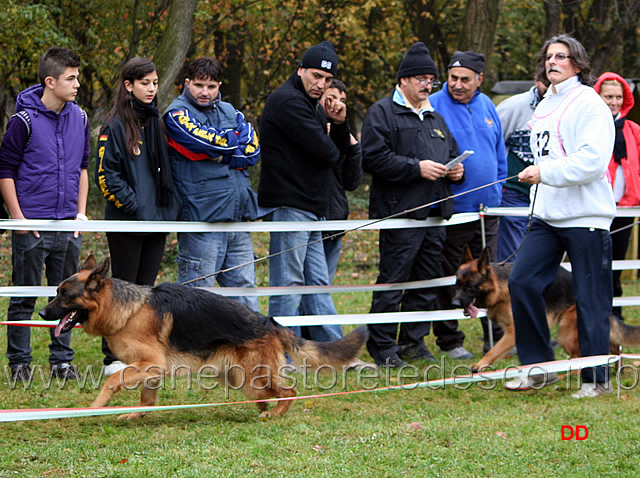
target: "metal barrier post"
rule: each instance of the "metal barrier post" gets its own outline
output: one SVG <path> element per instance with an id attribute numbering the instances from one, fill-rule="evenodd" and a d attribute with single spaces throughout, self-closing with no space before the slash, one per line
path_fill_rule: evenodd
<path id="1" fill-rule="evenodd" d="M 485 220 L 485 216 L 486 208 L 483 204 L 479 204 L 479 212 L 481 232 L 482 243 L 483 249 L 487 247 L 486 235 Z M 490 349 L 493 348 L 494 344 L 492 325 L 492 321 L 487 317 L 489 343 Z"/>

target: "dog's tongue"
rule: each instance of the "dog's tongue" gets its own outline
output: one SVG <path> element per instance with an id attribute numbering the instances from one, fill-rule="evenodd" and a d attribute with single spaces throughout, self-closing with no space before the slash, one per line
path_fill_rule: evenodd
<path id="1" fill-rule="evenodd" d="M 476 318 L 479 310 L 475 305 L 471 304 L 465 308 L 465 314 L 473 318 Z"/>
<path id="2" fill-rule="evenodd" d="M 55 337 L 59 337 L 60 334 L 62 329 L 68 322 L 71 315 L 71 314 L 72 313 L 68 314 L 60 320 L 59 324 L 56 327 L 54 333 Z"/>

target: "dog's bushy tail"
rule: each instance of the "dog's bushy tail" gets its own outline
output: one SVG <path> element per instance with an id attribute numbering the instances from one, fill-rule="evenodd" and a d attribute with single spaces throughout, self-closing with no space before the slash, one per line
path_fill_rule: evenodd
<path id="1" fill-rule="evenodd" d="M 636 347 L 640 346 L 640 326 L 632 326 L 625 323 L 619 319 L 614 315 L 610 315 L 610 352 L 616 354 L 619 352 L 619 346 L 628 347 Z"/>
<path id="2" fill-rule="evenodd" d="M 329 366 L 337 368 L 347 365 L 359 358 L 362 349 L 367 340 L 368 336 L 367 326 L 363 325 L 358 327 L 341 339 L 333 342 L 323 342 L 309 341 L 297 336 L 290 329 L 283 327 L 278 327 L 276 332 L 285 349 L 289 354 L 293 362 L 297 365 L 310 367 L 316 369 L 322 366 Z"/>

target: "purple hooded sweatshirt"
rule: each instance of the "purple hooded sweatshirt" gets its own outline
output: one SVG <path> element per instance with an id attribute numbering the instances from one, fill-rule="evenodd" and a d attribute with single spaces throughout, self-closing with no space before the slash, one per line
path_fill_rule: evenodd
<path id="1" fill-rule="evenodd" d="M 19 203 L 24 216 L 29 219 L 70 219 L 76 217 L 81 168 L 87 170 L 90 151 L 89 128 L 85 112 L 80 109 L 75 102 L 67 102 L 60 114 L 47 109 L 41 101 L 43 90 L 42 85 L 34 85 L 21 92 L 17 97 L 16 112 L 8 122 L 7 129 L 0 148 L 0 178 L 13 178 Z"/>

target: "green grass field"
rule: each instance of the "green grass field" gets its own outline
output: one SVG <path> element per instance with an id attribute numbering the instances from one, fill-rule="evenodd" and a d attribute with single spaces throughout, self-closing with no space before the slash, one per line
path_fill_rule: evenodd
<path id="1" fill-rule="evenodd" d="M 501 382 L 393 391 L 381 391 L 298 400 L 284 417 L 261 421 L 254 404 L 233 404 L 190 410 L 154 412 L 137 421 L 124 421 L 112 416 L 0 423 L 0 435 L 5 446 L 0 458 L 0 477 L 80 477 L 353 476 L 516 477 L 534 474 L 541 476 L 637 476 L 640 465 L 637 428 L 639 396 L 637 364 L 628 359 L 619 400 L 615 393 L 594 399 L 574 400 L 570 395 L 579 387 L 575 375 L 537 392 L 506 392 Z M 0 333 L 1 366 L 0 393 L 3 409 L 87 407 L 98 392 L 90 380 L 83 388 L 74 382 L 48 385 L 48 331 L 33 329 L 34 366 L 42 370 L 29 388 L 9 385 L 5 333 Z M 377 272 L 377 233 L 359 232 L 347 235 L 336 284 L 374 283 Z M 232 390 L 227 401 L 222 389 L 207 391 L 183 378 L 165 384 L 159 395 L 159 405 L 201 404 L 243 400 L 241 393 Z M 76 351 L 75 363 L 81 371 L 102 365 L 100 339 L 75 330 L 72 344 Z M 358 378 L 357 372 L 350 372 L 332 388 L 332 377 L 323 375 L 315 386 L 299 388 L 299 396 L 371 387 L 376 380 Z M 370 293 L 333 295 L 339 313 L 367 313 L 370 304 Z M 481 330 L 478 319 L 460 322 L 467 336 L 465 346 L 479 357 L 482 349 Z M 0 240 L 0 284 L 10 284 L 10 242 L 6 233 Z M 159 281 L 175 279 L 176 238 L 170 235 L 167 258 Z M 103 234 L 85 234 L 84 253 L 97 252 L 102 259 L 107 250 Z M 561 426 L 587 426 L 590 435 L 584 440 L 561 440 Z M 118 394 L 111 405 L 130 406 L 138 404 L 138 390 Z M 257 234 L 254 243 L 257 256 L 267 254 L 267 234 Z M 474 361 L 445 361 L 444 375 L 449 377 L 456 365 L 468 365 Z M 629 323 L 640 325 L 640 315 L 633 307 L 624 311 Z M 421 381 L 414 377 L 392 377 L 382 383 L 396 384 Z M 267 285 L 265 262 L 258 265 L 259 285 Z M 439 360 L 443 359 L 430 334 L 426 343 Z M 496 368 L 519 364 L 516 357 L 500 360 Z M 626 295 L 640 295 L 636 283 L 626 283 Z M 0 317 L 5 318 L 8 299 L 1 299 Z M 428 364 L 415 361 L 421 375 Z M 557 358 L 564 358 L 564 352 L 557 349 Z M 266 298 L 260 301 L 266 313 Z M 40 298 L 38 308 L 46 302 Z"/>

